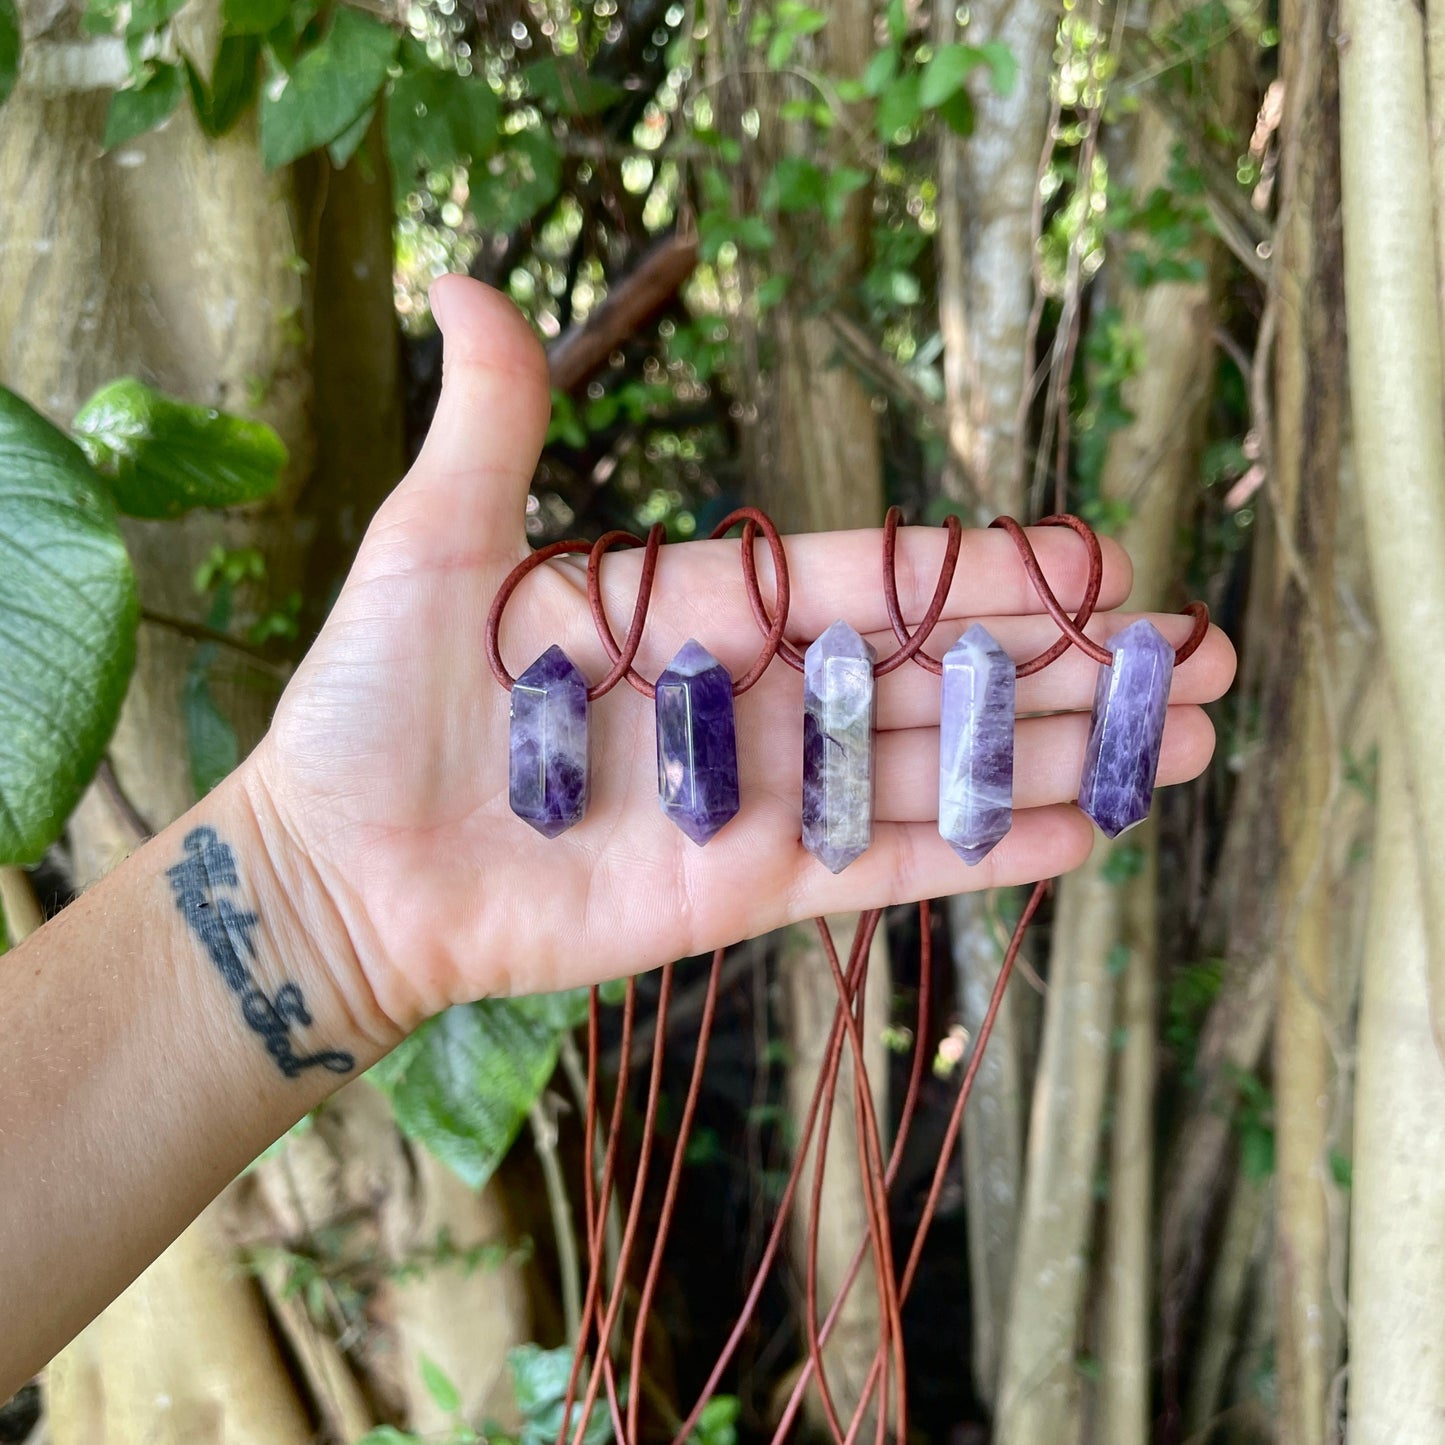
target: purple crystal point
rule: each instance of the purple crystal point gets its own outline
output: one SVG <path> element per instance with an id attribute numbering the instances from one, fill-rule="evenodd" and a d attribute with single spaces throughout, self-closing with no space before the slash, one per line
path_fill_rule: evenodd
<path id="1" fill-rule="evenodd" d="M 704 846 L 739 810 L 739 786 L 732 684 L 727 670 L 695 640 L 687 641 L 657 680 L 655 694 L 660 809 L 696 843 Z"/>
<path id="2" fill-rule="evenodd" d="M 876 652 L 851 626 L 840 620 L 827 629 L 808 649 L 805 657 L 802 831 L 804 846 L 835 875 L 861 855 L 871 843 L 873 806 L 875 694 L 873 670 Z"/>
<path id="3" fill-rule="evenodd" d="M 517 679 L 511 691 L 511 716 L 509 746 L 510 776 L 509 798 L 512 811 L 546 836 L 553 838 L 582 819 L 588 796 L 588 702 L 586 681 L 565 653 L 554 644 Z"/>
<path id="4" fill-rule="evenodd" d="M 1141 618 L 1108 642 L 1114 660 L 1109 668 L 1099 668 L 1078 802 L 1081 809 L 1112 839 L 1149 815 L 1159 760 L 1174 663 L 1174 650 L 1151 623 Z"/>
<path id="5" fill-rule="evenodd" d="M 940 727 L 939 832 L 967 864 L 976 865 L 997 845 L 1012 825 L 1016 667 L 1010 657 L 983 626 L 975 623 L 943 657 Z"/>

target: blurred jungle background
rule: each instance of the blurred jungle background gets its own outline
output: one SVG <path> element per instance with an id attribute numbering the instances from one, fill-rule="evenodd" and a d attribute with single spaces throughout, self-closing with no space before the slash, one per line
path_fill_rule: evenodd
<path id="1" fill-rule="evenodd" d="M 0 597 L 0 901 L 12 942 L 225 774 L 256 739 L 375 507 L 420 444 L 440 383 L 427 283 L 461 269 L 507 291 L 549 346 L 555 414 L 528 508 L 535 540 L 658 523 L 686 539 L 744 500 L 766 506 L 784 530 L 876 525 L 891 501 L 920 521 L 1077 511 L 1133 553 L 1136 608 L 1204 597 L 1241 652 L 1239 684 L 1216 709 L 1217 763 L 1059 887 L 1033 931 L 986 1061 L 906 1320 L 913 1438 L 957 1445 L 1241 1441 L 1429 1441 L 1445 1434 L 1444 795 L 1433 735 L 1445 710 L 1445 488 L 1436 200 L 1445 194 L 1445 9 L 1397 0 L 886 0 L 412 0 L 0 0 Z M 566 996 L 453 1009 L 279 1143 L 118 1303 L 0 1413 L 0 1440 L 84 1444 L 553 1439 L 579 1307 L 584 999 Z M 734 949 L 649 1340 L 641 1414 L 647 1439 L 670 1440 L 718 1352 L 774 1216 L 835 997 L 814 933 L 802 929 Z M 937 907 L 927 1033 L 912 1036 L 921 940 L 910 908 L 880 930 L 864 1039 L 886 1124 L 914 1047 L 929 1059 L 920 1113 L 890 1201 L 894 1236 L 906 1248 L 1019 897 L 968 895 Z M 765 1440 L 803 1358 L 799 1235 L 693 1441 Z M 838 1123 L 823 1189 L 819 1290 L 829 1300 L 865 1228 L 852 1130 Z M 840 1404 L 859 1388 L 877 1334 L 877 1296 L 859 1285 L 826 1352 Z M 680 971 L 659 1129 L 668 1147 L 698 1031 L 701 960 Z M 615 1077 L 620 1045 L 613 1008 L 603 1023 L 602 1079 Z M 622 1158 L 639 1143 L 640 1066 Z M 655 982 L 644 980 L 637 1039 L 647 1039 Z M 653 1170 L 642 1225 L 656 1217 L 664 1170 Z M 824 1432 L 815 1398 L 796 1434 Z"/>

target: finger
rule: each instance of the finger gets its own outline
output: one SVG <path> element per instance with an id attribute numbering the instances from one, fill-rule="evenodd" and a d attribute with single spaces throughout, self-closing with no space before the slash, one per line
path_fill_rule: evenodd
<path id="1" fill-rule="evenodd" d="M 840 874 L 833 876 L 800 848 L 784 917 L 767 917 L 758 930 L 831 912 L 873 908 L 963 892 L 1031 882 L 1068 872 L 1084 863 L 1094 843 L 1094 829 L 1078 808 L 1066 805 L 1021 811 L 1007 836 L 978 865 L 967 866 L 929 823 L 884 823 L 877 826 L 872 848 Z M 774 904 L 769 898 L 758 911 L 766 915 Z"/>
<path id="2" fill-rule="evenodd" d="M 1087 710 L 1091 705 L 1100 665 L 1074 647 L 1044 670 L 1018 680 L 1015 706 L 1020 714 L 1065 710 Z M 877 681 L 879 729 L 927 727 L 938 722 L 941 688 L 940 679 L 911 664 Z M 1197 651 L 1174 671 L 1170 695 L 1172 704 L 1213 702 L 1227 690 L 1235 674 L 1235 652 L 1226 634 L 1212 626 Z M 991 634 L 1017 662 L 1039 654 L 1059 635 L 1051 618 L 981 618 Z M 1091 638 L 1103 643 L 1145 614 L 1169 643 L 1178 646 L 1190 635 L 1192 619 L 1174 614 L 1110 613 L 1095 620 L 1085 630 Z M 927 651 L 940 658 L 964 628 L 964 624 L 954 623 L 939 627 Z M 868 639 L 883 659 L 896 645 L 889 634 L 874 634 Z"/>
<path id="3" fill-rule="evenodd" d="M 386 506 L 394 521 L 398 513 L 459 565 L 484 555 L 519 554 L 523 545 L 526 496 L 545 436 L 550 407 L 545 353 L 521 314 L 503 294 L 463 276 L 447 275 L 435 282 L 431 294 L 432 308 L 444 338 L 443 382 L 437 409 L 420 455 Z M 433 554 L 422 559 L 434 565 L 440 560 Z"/>
<path id="4" fill-rule="evenodd" d="M 690 636 L 695 636 L 730 668 L 746 667 L 762 639 L 744 591 L 737 540 L 687 543 L 664 548 L 659 559 L 649 619 L 639 660 L 644 667 L 661 665 Z M 863 634 L 882 632 L 890 627 L 881 580 L 882 530 L 799 535 L 785 539 L 791 591 L 789 636 L 805 645 L 841 616 Z M 1044 612 L 1011 540 L 999 531 L 967 531 L 943 616 L 953 620 Z M 906 619 L 914 623 L 928 608 L 947 541 L 941 529 L 901 528 L 896 555 L 900 605 Z M 1081 540 L 1065 528 L 1032 528 L 1028 533 L 1048 581 L 1065 607 L 1076 611 L 1087 581 L 1087 552 Z M 641 567 L 640 553 L 633 551 L 611 555 L 602 566 L 602 585 L 614 626 L 621 628 L 632 611 Z M 1099 609 L 1120 606 L 1129 592 L 1132 573 L 1127 555 L 1113 540 L 1101 538 L 1104 570 Z M 762 541 L 757 544 L 758 569 L 763 596 L 770 604 L 774 595 L 770 553 Z M 582 646 L 591 621 L 578 613 Z"/>
<path id="5" fill-rule="evenodd" d="M 1017 811 L 1074 800 L 1078 792 L 1089 722 L 1085 714 L 1075 713 L 1019 721 L 1016 731 L 1013 806 Z M 920 728 L 879 735 L 876 756 L 876 818 L 896 822 L 936 822 L 938 815 L 939 734 L 937 728 Z M 1171 706 L 1168 710 L 1157 779 L 1158 786 L 1187 782 L 1203 772 L 1214 752 L 1214 727 L 1202 709 L 1194 706 Z"/>

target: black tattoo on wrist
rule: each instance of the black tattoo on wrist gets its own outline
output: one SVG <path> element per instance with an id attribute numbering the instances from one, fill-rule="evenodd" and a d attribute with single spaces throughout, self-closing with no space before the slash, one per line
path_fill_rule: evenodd
<path id="1" fill-rule="evenodd" d="M 261 1038 L 281 1073 L 293 1079 L 308 1068 L 321 1067 L 338 1074 L 352 1072 L 356 1063 L 351 1053 L 335 1049 L 298 1055 L 292 1043 L 292 1024 L 305 1029 L 314 1023 L 298 985 L 285 981 L 272 998 L 255 981 L 247 961 L 256 957 L 253 935 L 260 921 L 257 913 L 241 909 L 219 890 L 239 887 L 239 876 L 233 852 L 210 826 L 194 828 L 183 841 L 184 859 L 166 870 L 177 907 L 229 988 L 239 997 L 243 1019 Z"/>

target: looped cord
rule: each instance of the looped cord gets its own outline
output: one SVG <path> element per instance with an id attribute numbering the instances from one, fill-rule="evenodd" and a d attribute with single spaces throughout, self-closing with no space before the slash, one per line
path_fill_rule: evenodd
<path id="1" fill-rule="evenodd" d="M 709 537 L 714 540 L 722 539 L 735 525 L 743 524 L 740 552 L 745 583 L 754 616 L 765 636 L 764 644 L 749 670 L 731 686 L 734 697 L 742 695 L 759 680 L 775 656 L 784 651 L 783 635 L 787 625 L 791 601 L 790 582 L 785 548 L 776 526 L 764 512 L 754 507 L 741 507 L 732 512 L 715 527 Z M 761 530 L 767 542 L 773 563 L 776 613 L 770 620 L 760 593 L 753 548 L 757 529 Z M 801 670 L 801 659 L 791 647 L 787 647 L 789 664 Z"/>
<path id="2" fill-rule="evenodd" d="M 498 638 L 503 609 L 529 572 L 558 556 L 587 554 L 586 583 L 590 609 L 599 639 L 613 666 L 602 680 L 588 688 L 588 700 L 596 701 L 624 679 L 642 696 L 653 699 L 656 688 L 633 667 L 645 628 L 665 529 L 655 523 L 645 540 L 623 530 L 609 531 L 593 543 L 575 539 L 554 542 L 530 554 L 509 573 L 496 594 L 486 622 L 485 642 L 487 661 L 500 686 L 510 692 L 516 681 L 501 659 Z M 804 657 L 785 637 L 791 598 L 786 551 L 775 524 L 760 509 L 744 506 L 729 514 L 709 535 L 716 541 L 741 524 L 740 555 L 745 590 L 754 619 L 765 639 L 748 672 L 732 682 L 733 696 L 740 696 L 757 683 L 776 656 L 796 671 L 804 671 Z M 1044 517 L 1037 525 L 1069 527 L 1085 543 L 1089 570 L 1080 608 L 1071 618 L 1051 588 L 1024 529 L 1010 517 L 997 517 L 989 526 L 1003 530 L 1013 542 L 1032 588 L 1062 634 L 1047 649 L 1017 665 L 1017 676 L 1029 676 L 1054 663 L 1072 646 L 1103 666 L 1112 665 L 1113 652 L 1083 633 L 1097 606 L 1103 579 L 1102 550 L 1096 533 L 1081 519 L 1068 513 Z M 942 617 L 957 572 L 963 529 L 957 516 L 947 516 L 945 552 L 930 603 L 918 625 L 910 632 L 903 616 L 896 575 L 898 534 L 903 512 L 896 505 L 886 512 L 882 542 L 882 583 L 890 624 L 900 646 L 874 668 L 874 676 L 883 677 L 910 661 L 934 675 L 941 675 L 942 664 L 922 649 Z M 619 645 L 605 611 L 600 580 L 601 557 L 616 546 L 645 549 L 631 622 L 624 642 Z M 1203 642 L 1209 627 L 1208 606 L 1195 600 L 1182 610 L 1193 621 L 1189 637 L 1175 649 L 1175 666 L 1184 663 Z M 754 548 L 759 531 L 767 542 L 773 565 L 775 598 L 772 612 L 762 595 Z"/>
<path id="3" fill-rule="evenodd" d="M 598 636 L 613 665 L 608 674 L 587 694 L 592 701 L 603 695 L 625 677 L 629 684 L 644 697 L 651 699 L 655 694 L 654 685 L 639 675 L 632 665 L 640 645 L 651 597 L 659 551 L 665 536 L 665 528 L 659 523 L 650 527 L 645 543 L 629 532 L 617 529 L 604 534 L 591 546 L 587 568 L 587 584 L 589 604 Z M 620 650 L 607 618 L 600 587 L 600 564 L 603 555 L 614 545 L 633 547 L 644 545 L 645 549 L 632 621 L 625 640 Z"/>

